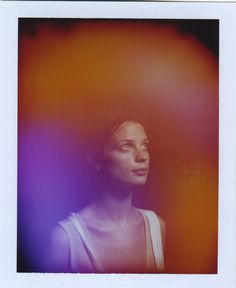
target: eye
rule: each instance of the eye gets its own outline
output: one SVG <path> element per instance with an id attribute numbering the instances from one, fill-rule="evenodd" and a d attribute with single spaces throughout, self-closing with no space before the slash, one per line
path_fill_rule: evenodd
<path id="1" fill-rule="evenodd" d="M 120 150 L 123 151 L 127 151 L 131 148 L 131 144 L 127 143 L 124 143 L 124 144 L 120 146 Z"/>
<path id="2" fill-rule="evenodd" d="M 146 151 L 147 149 L 148 151 L 149 145 L 148 143 L 147 143 L 143 143 L 142 145 L 142 149 Z"/>

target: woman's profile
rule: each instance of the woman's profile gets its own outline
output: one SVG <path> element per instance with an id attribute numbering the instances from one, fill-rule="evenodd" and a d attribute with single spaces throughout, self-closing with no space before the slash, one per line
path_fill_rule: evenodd
<path id="1" fill-rule="evenodd" d="M 56 272 L 91 273 L 157 273 L 164 270 L 164 257 L 163 252 L 165 223 L 152 211 L 135 208 L 132 204 L 132 197 L 136 187 L 146 184 L 150 168 L 149 139 L 144 126 L 141 122 L 131 117 L 123 117 L 112 122 L 106 132 L 101 134 L 99 139 L 96 143 L 93 152 L 89 154 L 88 159 L 97 172 L 98 183 L 96 194 L 96 199 L 77 213 L 73 213 L 66 219 L 60 222 L 58 226 L 54 229 L 51 236 L 52 248 L 52 270 Z"/>

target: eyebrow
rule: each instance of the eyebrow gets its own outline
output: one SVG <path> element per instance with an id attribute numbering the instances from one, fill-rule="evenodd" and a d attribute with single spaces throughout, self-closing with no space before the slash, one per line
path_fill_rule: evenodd
<path id="1" fill-rule="evenodd" d="M 115 145 L 119 144 L 123 142 L 127 142 L 131 143 L 135 141 L 132 139 L 121 139 L 123 140 L 115 141 L 114 142 Z M 145 140 L 144 138 L 142 142 L 150 143 L 150 142 L 148 138 L 145 138 Z"/>

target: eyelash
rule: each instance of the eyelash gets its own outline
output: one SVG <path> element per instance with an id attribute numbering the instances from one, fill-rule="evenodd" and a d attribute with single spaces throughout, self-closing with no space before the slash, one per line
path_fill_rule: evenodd
<path id="1" fill-rule="evenodd" d="M 131 149 L 131 144 L 127 143 L 126 143 L 122 145 L 121 144 L 120 150 L 123 151 L 127 151 L 130 147 Z M 146 144 L 142 144 L 143 147 L 144 145 L 144 150 L 147 151 L 149 147 L 148 148 L 148 144 L 144 143 Z"/>
<path id="2" fill-rule="evenodd" d="M 120 150 L 123 151 L 125 150 L 126 152 L 130 147 L 131 149 L 131 145 L 128 143 L 124 143 L 126 144 L 121 145 Z"/>

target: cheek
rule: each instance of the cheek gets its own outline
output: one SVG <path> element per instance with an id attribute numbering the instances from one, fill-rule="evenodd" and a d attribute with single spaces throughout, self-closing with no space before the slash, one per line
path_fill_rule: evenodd
<path id="1" fill-rule="evenodd" d="M 107 164 L 105 165 L 108 171 L 113 172 L 111 171 L 121 172 L 119 173 L 125 172 L 130 170 L 132 159 L 131 155 L 127 154 L 122 154 L 124 155 L 115 155 L 108 157 L 107 158 L 105 163 Z"/>

